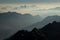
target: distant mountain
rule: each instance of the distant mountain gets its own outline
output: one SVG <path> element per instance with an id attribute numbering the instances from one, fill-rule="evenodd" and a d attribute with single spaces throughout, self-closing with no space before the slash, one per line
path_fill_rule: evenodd
<path id="1" fill-rule="evenodd" d="M 31 24 L 35 23 L 42 20 L 38 20 L 42 18 L 40 16 L 33 16 L 29 14 L 24 14 L 24 15 L 23 14 L 20 14 L 15 12 L 0 13 L 0 23 L 5 23 L 6 24 L 6 23 L 8 24 L 8 23 L 14 24 L 15 26 L 19 26 L 22 27 L 22 26 L 24 27 Z M 7 22 L 9 22 L 7 23 Z M 16 25 L 15 25 L 16 24 Z"/>
<path id="2" fill-rule="evenodd" d="M 43 27 L 41 30 L 46 31 L 48 35 L 48 40 L 60 40 L 60 22 L 53 21 L 55 22 L 51 23 L 50 23 Z"/>
<path id="3" fill-rule="evenodd" d="M 38 28 L 42 28 L 43 27 L 49 23 L 52 23 L 53 21 L 60 22 L 60 16 L 55 15 L 53 16 L 49 16 L 44 19 L 40 22 L 38 22 L 27 27 L 26 26 L 25 31 L 26 29 L 31 31 L 34 27 Z"/>
<path id="4" fill-rule="evenodd" d="M 42 18 L 39 16 L 33 16 L 29 14 L 22 14 L 14 12 L 6 12 L 4 13 L 0 13 L 0 40 L 6 37 L 8 37 L 17 31 L 22 29 L 27 26 L 37 22 L 42 20 L 39 20 Z"/>

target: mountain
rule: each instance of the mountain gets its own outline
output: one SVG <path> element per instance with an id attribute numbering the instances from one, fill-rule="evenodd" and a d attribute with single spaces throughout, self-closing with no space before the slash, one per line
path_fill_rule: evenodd
<path id="1" fill-rule="evenodd" d="M 39 16 L 33 16 L 29 14 L 22 14 L 14 12 L 6 12 L 4 13 L 0 13 L 0 40 L 2 40 L 2 39 L 10 36 L 16 32 L 17 31 L 22 29 L 27 26 L 37 22 L 42 20 L 39 20 L 42 18 Z"/>
<path id="2" fill-rule="evenodd" d="M 48 35 L 48 40 L 60 40 L 60 22 L 58 22 L 54 21 L 54 22 L 48 24 L 44 26 L 41 30 L 46 31 Z"/>
<path id="3" fill-rule="evenodd" d="M 0 13 L 0 23 L 4 23 L 2 22 L 6 23 L 7 23 L 7 22 L 15 25 L 16 22 L 16 26 L 25 26 L 35 23 L 41 20 L 37 20 L 42 18 L 39 16 L 33 16 L 29 14 L 23 14 L 25 15 L 14 12 L 8 12 L 6 13 Z M 18 22 L 18 25 L 17 24 Z"/>
<path id="4" fill-rule="evenodd" d="M 4 40 L 47 40 L 48 39 L 45 33 L 44 32 L 44 31 L 34 28 L 33 30 L 29 32 L 25 30 L 22 30 L 18 31 L 18 32 L 7 39 Z"/>
<path id="5" fill-rule="evenodd" d="M 49 23 L 52 23 L 53 21 L 60 22 L 60 16 L 56 15 L 52 16 L 49 16 L 45 18 L 40 22 L 38 22 L 26 27 L 25 30 L 27 30 L 31 31 L 34 27 L 38 28 L 42 28 L 43 27 Z"/>
<path id="6" fill-rule="evenodd" d="M 53 21 L 52 23 L 49 23 L 42 28 L 39 29 L 35 28 L 31 31 L 21 30 L 17 32 L 17 33 L 6 39 L 4 40 L 60 40 L 60 22 Z"/>

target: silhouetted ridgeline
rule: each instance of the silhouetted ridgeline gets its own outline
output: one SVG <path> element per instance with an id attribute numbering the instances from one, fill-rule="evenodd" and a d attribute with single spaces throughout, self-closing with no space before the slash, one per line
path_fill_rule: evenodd
<path id="1" fill-rule="evenodd" d="M 47 36 L 45 32 L 41 30 L 39 30 L 35 28 L 33 30 L 29 32 L 25 30 L 26 31 L 23 30 L 19 31 L 14 35 L 11 37 L 5 40 L 47 40 Z"/>
<path id="2" fill-rule="evenodd" d="M 60 40 L 60 22 L 53 21 L 55 22 L 51 23 L 50 23 L 45 26 L 41 29 L 34 28 L 33 30 L 29 32 L 25 30 L 26 31 L 23 30 L 19 31 L 15 34 L 9 38 L 5 40 Z"/>
<path id="3" fill-rule="evenodd" d="M 58 22 L 54 21 L 53 23 L 49 23 L 49 24 L 42 28 L 42 30 L 47 32 L 48 34 L 48 40 L 60 40 L 60 22 Z"/>

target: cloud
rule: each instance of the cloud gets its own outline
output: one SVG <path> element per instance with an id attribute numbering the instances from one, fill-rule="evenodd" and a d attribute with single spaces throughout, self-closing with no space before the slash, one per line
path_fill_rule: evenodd
<path id="1" fill-rule="evenodd" d="M 51 3 L 56 2 L 60 2 L 60 0 L 0 0 L 0 3 L 49 3 L 50 2 Z"/>
<path id="2" fill-rule="evenodd" d="M 3 7 L 0 9 L 5 10 L 7 9 L 7 7 Z"/>
<path id="3" fill-rule="evenodd" d="M 43 16 L 46 15 L 58 13 L 60 13 L 60 7 L 59 6 L 57 7 L 55 6 L 50 8 L 49 6 L 47 9 L 45 5 L 44 7 L 39 4 L 40 5 L 35 4 L 37 5 L 34 4 L 30 5 L 32 4 L 28 5 L 30 4 L 23 4 L 15 5 L 17 4 L 13 5 L 15 4 L 11 4 L 9 5 L 4 5 L 6 6 L 2 5 L 0 7 L 0 12 L 8 12 L 9 11 L 14 12 L 23 13 L 21 14 L 29 13 L 33 15 L 39 15 L 39 13 L 42 17 L 43 14 Z"/>
<path id="4" fill-rule="evenodd" d="M 60 10 L 60 7 L 54 7 L 56 8 L 51 8 L 47 10 Z"/>
<path id="5" fill-rule="evenodd" d="M 36 8 L 36 5 L 30 5 L 26 4 L 28 5 L 24 4 L 14 5 L 15 4 L 11 4 L 7 5 L 4 5 L 6 6 L 2 5 L 0 7 L 0 12 L 6 12 L 10 11 L 15 12 L 20 12 L 24 13 L 28 12 L 29 14 L 30 10 L 31 12 L 33 8 Z"/>
<path id="6" fill-rule="evenodd" d="M 23 10 L 27 9 L 31 9 L 36 8 L 36 5 L 25 5 L 27 4 L 21 5 L 15 5 L 15 6 L 11 4 L 12 5 L 8 5 L 2 6 L 1 4 L 0 9 L 1 11 L 5 10 L 9 11 L 7 10 L 19 10 L 23 9 Z"/>
<path id="7" fill-rule="evenodd" d="M 36 5 L 29 5 L 23 4 L 25 5 L 20 5 L 20 8 L 36 8 Z"/>
<path id="8" fill-rule="evenodd" d="M 60 7 L 53 7 L 55 8 L 43 9 L 38 9 L 32 11 L 60 11 Z"/>
<path id="9" fill-rule="evenodd" d="M 29 8 L 29 6 L 27 5 L 21 5 L 20 8 Z"/>

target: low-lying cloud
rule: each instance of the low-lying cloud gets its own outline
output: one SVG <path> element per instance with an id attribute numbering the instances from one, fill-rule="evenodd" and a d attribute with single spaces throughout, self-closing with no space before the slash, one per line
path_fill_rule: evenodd
<path id="1" fill-rule="evenodd" d="M 56 7 L 55 8 L 51 8 L 48 10 L 60 10 L 60 7 Z"/>
<path id="2" fill-rule="evenodd" d="M 49 8 L 45 8 L 42 6 L 37 5 L 39 6 L 36 5 L 30 5 L 22 4 L 24 5 L 20 4 L 22 5 L 10 5 L 0 6 L 0 12 L 8 12 L 8 11 L 12 12 L 16 12 L 24 14 L 28 13 L 34 15 L 46 16 L 47 14 L 47 16 L 50 15 L 55 14 L 59 15 L 60 11 L 60 7 L 55 7 Z"/>

